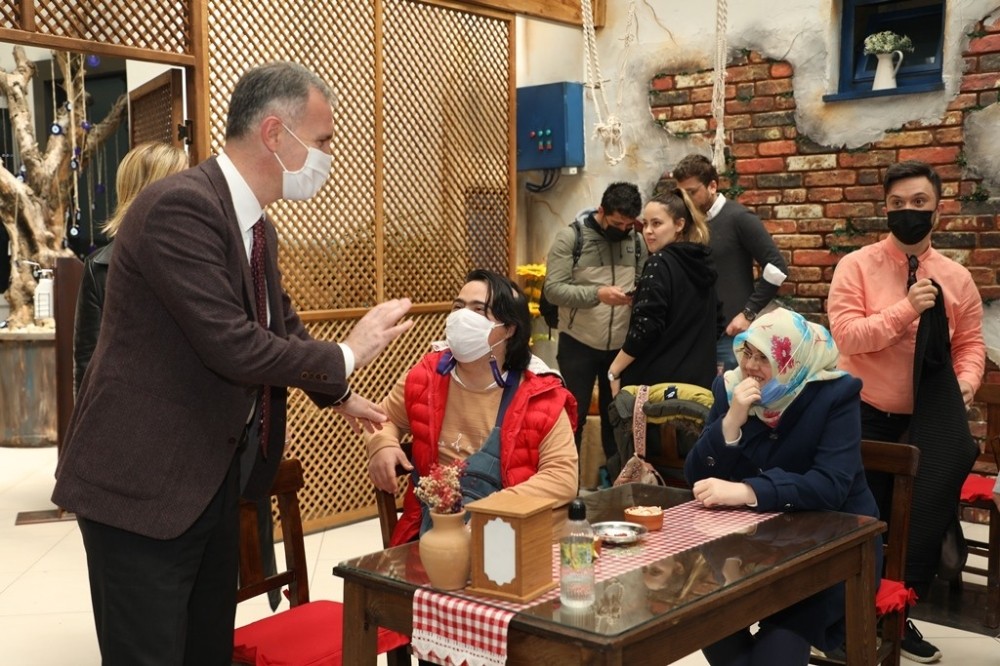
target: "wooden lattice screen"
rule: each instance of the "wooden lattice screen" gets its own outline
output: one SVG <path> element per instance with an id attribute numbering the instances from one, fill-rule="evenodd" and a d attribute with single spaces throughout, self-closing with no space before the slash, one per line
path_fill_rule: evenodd
<path id="1" fill-rule="evenodd" d="M 351 377 L 352 388 L 375 401 L 427 350 L 429 341 L 442 337 L 445 315 L 467 271 L 475 266 L 508 272 L 512 262 L 513 210 L 513 21 L 511 16 L 410 0 L 341 0 L 334 3 L 210 0 L 207 7 L 211 146 L 217 150 L 223 143 L 228 98 L 237 79 L 247 68 L 269 59 L 299 60 L 330 82 L 338 97 L 332 180 L 313 201 L 301 203 L 280 202 L 268 209 L 280 230 L 280 261 L 285 287 L 315 338 L 342 340 L 364 309 L 385 298 L 409 296 L 417 303 L 416 326 L 377 360 Z M 366 471 L 363 443 L 334 412 L 317 410 L 300 391 L 291 391 L 289 407 L 289 454 L 301 460 L 307 477 L 301 505 L 307 529 L 313 530 L 374 514 L 373 495 Z"/>
<path id="2" fill-rule="evenodd" d="M 125 2 L 110 0 L 99 0 L 95 2 L 67 2 L 63 0 L 34 0 L 34 23 L 38 34 L 82 39 L 103 44 L 125 46 L 169 53 L 184 54 L 191 53 L 189 11 L 188 2 Z"/>
<path id="3" fill-rule="evenodd" d="M 179 147 L 184 146 L 177 129 L 183 123 L 182 96 L 182 76 L 179 69 L 170 69 L 129 93 L 130 110 L 129 114 L 130 146 L 136 146 L 145 142 L 158 142 L 174 144 Z"/>

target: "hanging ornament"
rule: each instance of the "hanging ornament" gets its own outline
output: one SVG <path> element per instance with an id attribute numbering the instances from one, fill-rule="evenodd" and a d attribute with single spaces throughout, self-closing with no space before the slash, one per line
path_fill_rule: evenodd
<path id="1" fill-rule="evenodd" d="M 65 111 L 70 112 L 74 109 L 73 108 L 72 103 L 68 100 L 63 104 Z"/>
<path id="2" fill-rule="evenodd" d="M 53 123 L 50 127 L 50 133 L 57 136 L 62 134 L 63 130 L 62 126 L 58 123 Z"/>
<path id="3" fill-rule="evenodd" d="M 79 162 L 77 158 L 72 158 L 70 161 L 70 166 L 71 170 L 75 171 L 79 169 Z"/>
<path id="4" fill-rule="evenodd" d="M 70 236 L 74 237 L 78 236 L 79 232 L 79 230 L 77 226 L 71 226 L 68 232 Z"/>
<path id="5" fill-rule="evenodd" d="M 73 152 L 76 157 L 80 156 L 82 152 L 81 148 L 78 146 L 74 148 Z"/>
<path id="6" fill-rule="evenodd" d="M 99 56 L 94 54 L 90 54 L 86 56 L 85 61 L 87 67 L 94 68 L 99 67 L 101 60 Z"/>
<path id="7" fill-rule="evenodd" d="M 26 167 L 22 164 L 18 170 L 17 179 L 22 182 L 25 182 L 26 178 Z"/>
<path id="8" fill-rule="evenodd" d="M 82 129 L 86 132 L 88 132 L 93 128 L 93 124 L 87 120 L 83 120 L 80 125 Z"/>
<path id="9" fill-rule="evenodd" d="M 103 194 L 105 191 L 105 184 L 100 182 L 98 182 L 95 187 L 95 192 L 98 194 Z"/>

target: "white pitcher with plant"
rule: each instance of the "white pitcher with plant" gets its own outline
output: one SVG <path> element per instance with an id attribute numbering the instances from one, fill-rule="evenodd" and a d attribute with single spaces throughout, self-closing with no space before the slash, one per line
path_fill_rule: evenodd
<path id="1" fill-rule="evenodd" d="M 867 36 L 864 41 L 864 55 L 876 55 L 878 59 L 872 90 L 893 89 L 897 87 L 896 74 L 904 58 L 904 53 L 912 53 L 914 49 L 911 39 L 905 35 L 900 35 L 891 31 L 883 31 Z"/>

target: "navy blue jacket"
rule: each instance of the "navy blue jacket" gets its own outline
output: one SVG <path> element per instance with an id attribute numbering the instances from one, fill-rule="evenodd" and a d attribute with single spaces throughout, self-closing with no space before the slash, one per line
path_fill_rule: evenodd
<path id="1" fill-rule="evenodd" d="M 726 446 L 722 432 L 722 418 L 730 408 L 722 378 L 717 378 L 713 384 L 714 403 L 705 428 L 685 462 L 685 475 L 689 483 L 711 477 L 748 483 L 757 495 L 756 511 L 833 511 L 878 517 L 878 509 L 866 482 L 860 451 L 860 380 L 848 375 L 833 380 L 810 383 L 785 411 L 777 427 L 772 429 L 753 416 L 742 426 L 742 438 L 736 446 Z M 844 593 L 842 583 L 761 621 L 781 625 L 806 637 L 818 648 L 838 648 L 844 637 Z M 877 548 L 877 572 L 881 571 L 881 548 Z"/>

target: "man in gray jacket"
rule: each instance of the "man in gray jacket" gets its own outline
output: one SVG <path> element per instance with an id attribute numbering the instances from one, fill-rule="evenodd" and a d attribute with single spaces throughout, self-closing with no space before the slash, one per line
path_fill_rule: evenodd
<path id="1" fill-rule="evenodd" d="M 602 430 L 602 446 L 606 456 L 617 452 L 607 411 L 612 398 L 608 374 L 610 365 L 623 343 L 628 329 L 631 306 L 631 295 L 648 252 L 634 227 L 642 206 L 640 193 L 634 184 L 619 182 L 606 187 L 599 208 L 580 211 L 572 224 L 558 232 L 548 253 L 545 298 L 559 308 L 559 337 L 557 361 L 567 387 L 578 402 L 577 448 L 592 398 L 594 380 L 598 382 L 598 399 Z"/>

